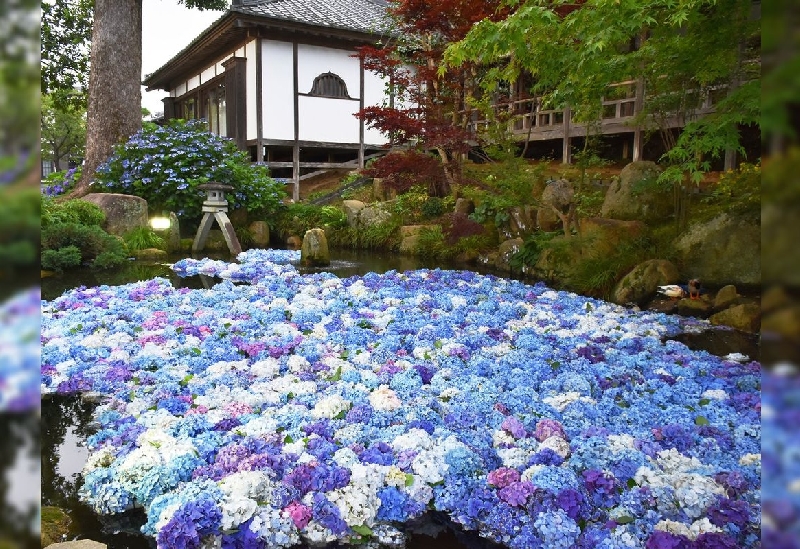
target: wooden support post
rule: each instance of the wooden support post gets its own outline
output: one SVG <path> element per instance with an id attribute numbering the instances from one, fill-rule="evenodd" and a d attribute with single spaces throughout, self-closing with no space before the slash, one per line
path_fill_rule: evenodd
<path id="1" fill-rule="evenodd" d="M 363 118 L 359 120 L 359 139 L 358 162 L 358 169 L 364 169 L 365 159 L 364 160 L 365 150 L 365 132 L 364 121 Z M 359 110 L 363 111 L 365 104 L 365 76 L 363 58 L 360 61 L 360 81 L 359 104 Z"/>
<path id="2" fill-rule="evenodd" d="M 642 160 L 642 151 L 643 147 L 642 128 L 638 124 L 634 131 L 633 140 L 633 161 L 638 161 Z M 642 110 L 644 98 L 644 80 L 640 77 L 636 83 L 636 87 L 634 107 L 634 116 L 638 115 Z"/>
<path id="3" fill-rule="evenodd" d="M 257 132 L 256 141 L 256 162 L 261 163 L 264 161 L 263 128 L 263 84 L 262 80 L 263 76 L 262 62 L 262 38 L 256 40 L 256 103 L 256 128 Z"/>
<path id="4" fill-rule="evenodd" d="M 293 168 L 293 201 L 298 202 L 300 198 L 300 158 L 299 135 L 299 79 L 298 72 L 299 68 L 298 49 L 298 42 L 293 42 L 293 100 L 294 122 Z"/>

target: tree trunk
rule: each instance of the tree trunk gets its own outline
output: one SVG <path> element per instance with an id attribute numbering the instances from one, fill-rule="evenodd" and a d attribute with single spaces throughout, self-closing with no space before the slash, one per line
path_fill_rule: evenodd
<path id="1" fill-rule="evenodd" d="M 125 141 L 142 128 L 141 99 L 142 43 L 142 0 L 95 0 L 94 23 L 92 32 L 91 61 L 88 95 L 86 152 L 81 180 L 69 196 L 75 198 L 88 193 L 97 168 L 110 156 L 114 145 Z"/>

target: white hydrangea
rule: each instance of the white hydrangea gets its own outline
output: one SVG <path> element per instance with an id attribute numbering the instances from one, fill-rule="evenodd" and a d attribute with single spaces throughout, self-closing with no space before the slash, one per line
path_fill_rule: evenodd
<path id="1" fill-rule="evenodd" d="M 83 469 L 83 475 L 87 474 L 93 470 L 102 467 L 108 467 L 115 461 L 115 454 L 108 448 L 102 448 L 96 452 L 91 453 L 88 457 Z"/>
<path id="2" fill-rule="evenodd" d="M 330 530 L 326 528 L 316 521 L 315 520 L 311 520 L 304 530 L 304 539 L 308 541 L 309 545 L 314 546 L 324 546 L 338 539 L 336 535 Z"/>
<path id="3" fill-rule="evenodd" d="M 749 453 L 742 456 L 739 460 L 739 464 L 743 466 L 756 466 L 760 465 L 761 461 L 761 453 Z"/>
<path id="4" fill-rule="evenodd" d="M 390 411 L 395 410 L 401 406 L 402 404 L 395 392 L 387 385 L 382 385 L 369 395 L 368 400 L 374 409 L 384 411 Z"/>
<path id="5" fill-rule="evenodd" d="M 332 419 L 336 417 L 341 413 L 349 410 L 351 406 L 351 402 L 344 399 L 338 395 L 330 395 L 319 400 L 311 411 L 311 415 L 316 419 L 325 418 Z"/>
<path id="6" fill-rule="evenodd" d="M 617 453 L 629 449 L 635 449 L 635 438 L 632 436 L 627 434 L 613 435 L 613 434 L 606 437 L 609 450 L 613 453 Z"/>
<path id="7" fill-rule="evenodd" d="M 300 373 L 305 371 L 309 369 L 311 365 L 308 360 L 304 357 L 299 355 L 294 354 L 289 357 L 287 363 L 290 371 L 294 373 Z"/>
<path id="8" fill-rule="evenodd" d="M 262 471 L 240 471 L 231 474 L 222 479 L 219 483 L 220 489 L 227 495 L 233 497 L 244 497 L 256 499 L 262 499 L 267 496 L 273 484 L 268 475 Z"/>
<path id="9" fill-rule="evenodd" d="M 397 488 L 404 488 L 406 484 L 407 478 L 407 474 L 396 466 L 392 465 L 388 469 L 385 474 L 384 483 L 389 486 L 393 486 Z"/>
<path id="10" fill-rule="evenodd" d="M 699 518 L 711 504 L 716 500 L 718 496 L 724 496 L 727 491 L 712 478 L 698 474 L 690 473 L 681 473 L 673 476 L 672 480 L 672 484 L 675 488 L 675 496 L 679 502 L 684 512 L 691 518 Z"/>
<path id="11" fill-rule="evenodd" d="M 569 456 L 571 451 L 569 442 L 559 436 L 551 436 L 539 444 L 538 449 L 541 450 L 548 448 L 552 450 L 560 456 L 565 459 Z"/>
<path id="12" fill-rule="evenodd" d="M 527 451 L 522 448 L 514 447 L 512 448 L 501 448 L 497 450 L 497 454 L 501 459 L 504 466 L 512 468 L 515 468 L 523 466 L 528 462 L 529 455 Z"/>
<path id="13" fill-rule="evenodd" d="M 657 455 L 656 461 L 659 467 L 666 473 L 671 473 L 686 472 L 700 468 L 702 464 L 697 458 L 686 456 L 675 449 L 671 448 L 666 450 L 659 451 Z"/>
<path id="14" fill-rule="evenodd" d="M 363 484 L 359 482 L 352 482 L 351 476 L 351 483 L 346 486 L 326 493 L 326 497 L 337 506 L 342 519 L 350 525 L 361 525 L 372 526 L 375 522 L 375 517 L 382 502 L 377 494 L 377 487 L 372 484 Z"/>
<path id="15" fill-rule="evenodd" d="M 443 452 L 440 451 L 440 447 L 436 446 L 434 449 L 421 451 L 413 460 L 411 466 L 414 473 L 422 483 L 435 484 L 444 479 L 444 474 L 449 467 L 443 460 Z"/>
<path id="16" fill-rule="evenodd" d="M 581 394 L 576 391 L 571 391 L 566 393 L 560 393 L 553 396 L 546 397 L 542 399 L 543 402 L 551 406 L 560 412 L 562 412 L 568 405 L 581 398 Z"/>
<path id="17" fill-rule="evenodd" d="M 689 538 L 691 535 L 689 528 L 686 524 L 670 520 L 661 520 L 655 525 L 654 529 Z"/>
<path id="18" fill-rule="evenodd" d="M 359 463 L 359 457 L 350 447 L 344 447 L 337 450 L 333 455 L 333 460 L 337 465 L 341 467 L 350 468 L 354 464 Z"/>
<path id="19" fill-rule="evenodd" d="M 725 400 L 729 398 L 727 392 L 721 389 L 710 389 L 703 392 L 701 396 L 703 398 L 714 400 L 721 400 L 719 401 Z"/>
<path id="20" fill-rule="evenodd" d="M 450 296 L 450 299 L 453 310 L 454 309 L 466 306 L 468 302 L 464 297 L 456 295 L 452 295 L 454 296 Z"/>
<path id="21" fill-rule="evenodd" d="M 693 522 L 689 528 L 690 533 L 688 537 L 693 540 L 694 540 L 703 533 L 715 533 L 722 532 L 722 529 L 712 524 L 706 516 Z"/>
<path id="22" fill-rule="evenodd" d="M 495 430 L 493 433 L 493 446 L 496 447 L 503 445 L 514 445 L 515 441 L 514 437 L 509 433 L 503 430 Z"/>
<path id="23" fill-rule="evenodd" d="M 223 530 L 230 530 L 238 526 L 252 517 L 258 508 L 258 504 L 255 500 L 245 497 L 228 495 L 222 498 L 219 504 L 222 514 L 221 525 Z"/>
<path id="24" fill-rule="evenodd" d="M 424 430 L 417 428 L 412 428 L 405 433 L 395 438 L 390 444 L 392 448 L 395 452 L 400 452 L 404 450 L 421 450 L 430 449 L 433 445 L 433 440 L 429 434 Z"/>
<path id="25" fill-rule="evenodd" d="M 539 464 L 535 464 L 528 468 L 523 471 L 521 475 L 521 481 L 531 481 L 535 474 L 546 466 Z"/>

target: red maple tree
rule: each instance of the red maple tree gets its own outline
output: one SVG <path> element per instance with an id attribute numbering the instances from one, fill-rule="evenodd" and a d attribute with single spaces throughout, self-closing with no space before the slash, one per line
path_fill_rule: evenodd
<path id="1" fill-rule="evenodd" d="M 472 109 L 471 101 L 478 89 L 479 67 L 469 64 L 439 75 L 438 70 L 447 44 L 463 39 L 474 23 L 487 18 L 501 20 L 508 12 L 501 1 L 477 0 L 391 0 L 389 10 L 396 20 L 398 41 L 381 48 L 367 46 L 358 49 L 365 68 L 384 78 L 392 91 L 387 105 L 366 107 L 357 114 L 371 126 L 385 133 L 393 146 L 405 146 L 404 150 L 384 157 L 374 162 L 366 172 L 369 176 L 386 178 L 386 184 L 401 191 L 417 183 L 427 184 L 430 196 L 445 196 L 461 179 L 461 159 L 476 142 L 469 125 Z M 436 161 L 433 165 L 423 154 Z"/>

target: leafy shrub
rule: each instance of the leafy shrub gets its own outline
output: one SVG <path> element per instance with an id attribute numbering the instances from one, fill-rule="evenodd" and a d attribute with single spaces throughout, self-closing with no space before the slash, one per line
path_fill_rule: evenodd
<path id="1" fill-rule="evenodd" d="M 742 163 L 737 170 L 730 170 L 723 173 L 713 190 L 709 201 L 717 202 L 732 210 L 740 213 L 761 211 L 761 170 L 759 164 Z"/>
<path id="2" fill-rule="evenodd" d="M 363 173 L 369 177 L 383 178 L 385 186 L 400 192 L 404 192 L 416 185 L 421 185 L 427 187 L 429 196 L 436 196 L 438 189 L 446 188 L 446 176 L 441 161 L 435 156 L 411 150 L 388 154 L 375 160 Z"/>
<path id="3" fill-rule="evenodd" d="M 410 188 L 398 196 L 393 202 L 393 209 L 392 213 L 396 215 L 406 223 L 412 223 L 421 220 L 422 205 L 426 202 L 428 195 L 423 186 L 415 185 Z"/>
<path id="4" fill-rule="evenodd" d="M 52 249 L 44 250 L 41 255 L 41 265 L 43 269 L 57 272 L 61 272 L 65 269 L 76 267 L 80 265 L 82 260 L 81 250 L 76 246 L 71 245 L 58 249 Z"/>
<path id="5" fill-rule="evenodd" d="M 41 202 L 41 223 L 42 227 L 60 223 L 73 223 L 81 225 L 95 225 L 100 226 L 105 220 L 105 215 L 101 208 L 95 204 L 87 201 L 78 199 L 63 201 L 57 201 L 43 196 Z"/>
<path id="6" fill-rule="evenodd" d="M 421 210 L 422 215 L 427 218 L 434 218 L 443 214 L 445 209 L 443 200 L 438 197 L 429 197 L 422 203 Z"/>
<path id="7" fill-rule="evenodd" d="M 40 199 L 38 190 L 28 188 L 12 190 L 6 187 L 0 196 L 0 270 L 11 268 L 27 266 L 31 267 L 35 265 L 39 254 L 37 248 L 40 232 Z"/>
<path id="8" fill-rule="evenodd" d="M 462 239 L 472 236 L 481 235 L 485 232 L 484 226 L 477 222 L 471 219 L 465 214 L 459 212 L 448 214 L 443 221 L 443 230 L 445 237 L 445 243 L 450 246 L 454 245 Z"/>
<path id="9" fill-rule="evenodd" d="M 98 225 L 82 225 L 75 223 L 54 223 L 42 228 L 41 233 L 42 261 L 46 255 L 53 257 L 47 251 L 56 251 L 72 246 L 79 248 L 81 255 L 81 263 L 90 262 L 94 268 L 107 268 L 120 264 L 126 260 L 127 256 L 124 243 L 119 239 L 105 232 Z M 97 261 L 100 257 L 101 261 Z"/>
<path id="10" fill-rule="evenodd" d="M 102 191 L 135 195 L 147 200 L 150 209 L 174 211 L 180 216 L 191 218 L 200 217 L 205 194 L 196 187 L 212 181 L 233 186 L 235 190 L 227 196 L 231 209 L 243 208 L 256 216 L 270 218 L 282 207 L 282 199 L 286 196 L 284 185 L 270 178 L 266 166 L 251 166 L 248 154 L 238 149 L 234 141 L 208 132 L 203 120 L 171 120 L 165 127 L 149 124 L 125 143 L 117 146 L 109 159 L 98 168 L 95 184 Z"/>
<path id="11" fill-rule="evenodd" d="M 555 237 L 559 235 L 560 231 L 549 232 L 538 230 L 526 238 L 520 250 L 513 255 L 509 260 L 509 264 L 516 269 L 521 269 L 522 267 L 535 265 L 544 250 L 548 247 L 548 243 Z"/>
<path id="12" fill-rule="evenodd" d="M 166 249 L 166 244 L 164 238 L 159 235 L 149 227 L 136 227 L 123 236 L 124 241 L 129 251 L 136 251 L 151 248 Z"/>
<path id="13" fill-rule="evenodd" d="M 339 229 L 347 226 L 347 216 L 342 210 L 334 206 L 319 206 L 295 203 L 287 205 L 277 218 L 276 227 L 279 232 L 287 235 L 294 234 L 301 236 L 308 230 L 314 227 Z"/>

